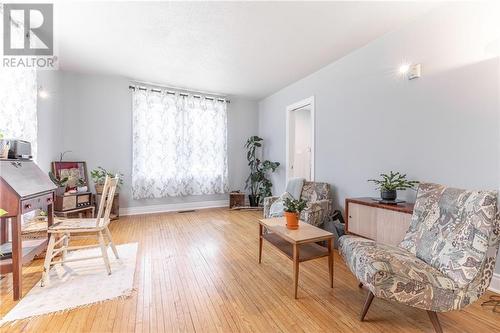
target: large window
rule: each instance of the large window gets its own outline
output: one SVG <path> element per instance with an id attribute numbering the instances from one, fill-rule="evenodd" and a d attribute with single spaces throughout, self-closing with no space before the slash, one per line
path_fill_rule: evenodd
<path id="1" fill-rule="evenodd" d="M 133 93 L 133 153 L 132 190 L 134 199 L 223 193 L 227 192 L 227 119 L 226 102 L 169 94 L 165 91 L 160 92 L 135 89 Z"/>

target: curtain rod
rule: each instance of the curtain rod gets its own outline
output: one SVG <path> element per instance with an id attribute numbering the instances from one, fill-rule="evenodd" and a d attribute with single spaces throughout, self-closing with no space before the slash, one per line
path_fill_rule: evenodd
<path id="1" fill-rule="evenodd" d="M 223 102 L 230 103 L 230 100 L 223 98 L 210 97 L 202 95 L 192 95 L 192 97 L 197 98 L 203 98 L 208 100 L 219 101 Z M 129 85 L 129 89 L 132 90 L 138 89 L 139 90 L 147 91 L 149 89 L 141 86 L 137 86 Z M 153 88 L 149 88 L 150 91 L 160 93 L 162 92 L 162 90 Z M 179 93 L 180 96 L 184 97 L 188 97 L 190 95 L 186 93 Z M 175 95 L 176 93 L 177 92 L 170 91 L 166 91 L 167 94 Z"/>

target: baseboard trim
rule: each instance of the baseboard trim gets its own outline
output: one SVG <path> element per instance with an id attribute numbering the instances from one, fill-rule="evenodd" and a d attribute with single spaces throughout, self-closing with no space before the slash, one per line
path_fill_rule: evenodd
<path id="1" fill-rule="evenodd" d="M 500 294 L 500 273 L 494 273 L 488 289 L 493 292 Z"/>
<path id="2" fill-rule="evenodd" d="M 218 200 L 214 201 L 208 201 L 194 202 L 180 203 L 157 205 L 142 206 L 132 207 L 120 208 L 120 216 L 133 215 L 137 215 L 158 213 L 171 212 L 181 211 L 186 210 L 205 209 L 209 208 L 228 207 L 230 202 L 227 200 Z"/>

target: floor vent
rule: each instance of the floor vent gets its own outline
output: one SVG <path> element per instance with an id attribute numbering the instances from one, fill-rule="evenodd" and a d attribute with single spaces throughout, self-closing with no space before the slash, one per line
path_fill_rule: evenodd
<path id="1" fill-rule="evenodd" d="M 188 213 L 195 212 L 194 208 L 193 210 L 186 210 L 178 211 L 178 213 Z"/>

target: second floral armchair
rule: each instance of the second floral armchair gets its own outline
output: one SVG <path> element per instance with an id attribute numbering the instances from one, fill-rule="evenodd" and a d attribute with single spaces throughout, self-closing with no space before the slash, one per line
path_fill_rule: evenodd
<path id="1" fill-rule="evenodd" d="M 300 198 L 307 202 L 307 206 L 305 210 L 301 212 L 300 219 L 302 221 L 315 226 L 319 226 L 329 219 L 333 212 L 332 202 L 333 198 L 331 190 L 330 184 L 322 182 L 315 182 L 305 181 L 303 185 Z M 270 213 L 270 208 L 273 203 L 281 197 L 276 196 L 264 198 L 264 217 L 267 218 L 272 217 Z"/>

